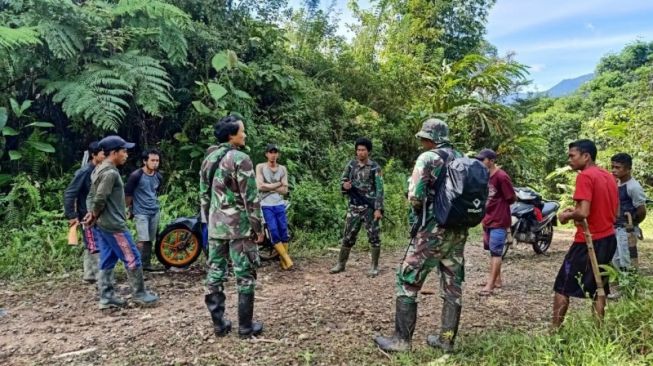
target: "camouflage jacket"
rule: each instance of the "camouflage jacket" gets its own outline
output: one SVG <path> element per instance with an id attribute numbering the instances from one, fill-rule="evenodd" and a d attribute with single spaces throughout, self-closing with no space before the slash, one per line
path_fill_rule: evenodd
<path id="1" fill-rule="evenodd" d="M 355 198 L 351 191 L 355 189 L 368 202 L 367 206 L 372 206 L 376 210 L 383 210 L 384 204 L 384 190 L 382 174 L 380 166 L 375 162 L 369 159 L 365 165 L 361 166 L 356 159 L 351 159 L 347 165 L 341 177 L 341 184 L 348 180 L 351 181 L 352 187 L 349 193 L 343 189 L 344 193 L 348 194 L 351 203 L 354 204 Z"/>
<path id="2" fill-rule="evenodd" d="M 458 157 L 463 155 L 459 152 L 453 149 L 449 144 L 444 144 L 437 147 L 437 149 L 426 151 L 419 155 L 409 180 L 408 194 L 408 198 L 412 208 L 411 214 L 415 217 L 411 217 L 410 221 L 417 219 L 422 212 L 422 206 L 425 199 L 428 199 L 427 207 L 432 207 L 433 201 L 435 197 L 437 180 L 445 163 L 444 161 L 436 151 L 438 149 L 443 149 L 450 154 L 453 152 L 453 156 Z M 430 216 L 430 209 L 426 214 Z"/>
<path id="3" fill-rule="evenodd" d="M 213 239 L 236 239 L 248 237 L 262 232 L 261 213 L 253 166 L 252 162 L 248 155 L 229 144 L 224 143 L 209 148 L 200 170 L 200 194 L 202 222 L 208 223 L 209 237 Z"/>

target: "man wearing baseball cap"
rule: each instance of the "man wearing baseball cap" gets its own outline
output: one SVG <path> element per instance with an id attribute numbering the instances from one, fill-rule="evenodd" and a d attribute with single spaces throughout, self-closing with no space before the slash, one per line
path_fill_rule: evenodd
<path id="1" fill-rule="evenodd" d="M 516 198 L 511 179 L 508 174 L 496 165 L 497 153 L 490 149 L 482 149 L 476 157 L 479 160 L 489 169 L 490 177 L 488 184 L 488 199 L 486 205 L 486 211 L 482 222 L 484 237 L 484 248 L 490 251 L 491 258 L 490 263 L 490 272 L 486 283 L 479 293 L 482 296 L 488 296 L 493 294 L 494 289 L 502 287 L 501 273 L 502 257 L 508 233 L 511 223 L 511 216 L 510 205 L 515 202 Z"/>
<path id="2" fill-rule="evenodd" d="M 85 225 L 96 225 L 98 234 L 103 239 L 99 241 L 100 253 L 98 288 L 100 292 L 100 298 L 99 305 L 100 309 L 126 306 L 126 301 L 115 296 L 111 279 L 114 268 L 118 260 L 123 261 L 133 293 L 132 299 L 136 304 L 144 306 L 155 304 L 159 300 L 158 296 L 152 294 L 145 290 L 141 258 L 126 224 L 126 210 L 123 181 L 117 168 L 126 162 L 128 155 L 127 150 L 133 148 L 136 144 L 127 142 L 119 136 L 113 135 L 104 138 L 99 143 L 100 147 L 104 152 L 106 159 L 91 173 L 91 188 L 87 202 L 88 212 L 84 220 Z"/>

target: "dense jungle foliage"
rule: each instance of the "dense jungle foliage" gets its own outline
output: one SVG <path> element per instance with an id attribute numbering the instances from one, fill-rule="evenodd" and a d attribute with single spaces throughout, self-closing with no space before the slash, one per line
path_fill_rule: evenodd
<path id="1" fill-rule="evenodd" d="M 563 198 L 572 177 L 565 169 L 567 143 L 581 136 L 595 139 L 599 143 L 601 164 L 615 151 L 627 151 L 635 157 L 636 176 L 645 180 L 653 162 L 649 153 L 653 128 L 653 43 L 630 43 L 620 54 L 606 56 L 597 67 L 597 77 L 574 95 L 559 99 L 537 98 L 506 105 L 503 100 L 528 82 L 528 69 L 508 55 L 502 56 L 484 39 L 486 18 L 494 0 L 379 0 L 368 10 L 360 9 L 353 0 L 350 5 L 359 23 L 349 27 L 350 39 L 339 34 L 337 13 L 320 9 L 318 0 L 306 1 L 301 8 L 290 9 L 286 0 L 105 0 L 0 0 L 0 218 L 5 242 L 0 248 L 1 278 L 71 269 L 77 253 L 65 243 L 66 226 L 62 214 L 62 193 L 89 142 L 114 132 L 138 144 L 122 174 L 138 166 L 138 152 L 151 146 L 163 151 L 162 169 L 165 179 L 163 224 L 173 217 L 197 213 L 198 168 L 206 148 L 213 142 L 212 125 L 227 113 L 239 113 L 247 123 L 248 151 L 256 163 L 263 160 L 263 146 L 272 141 L 281 146 L 281 160 L 291 174 L 290 219 L 303 246 L 335 245 L 340 233 L 345 204 L 336 183 L 347 159 L 354 155 L 353 140 L 364 135 L 374 140 L 373 158 L 384 167 L 387 209 L 386 238 L 406 238 L 405 179 L 419 151 L 414 135 L 426 116 L 440 116 L 450 123 L 452 139 L 461 151 L 472 152 L 488 146 L 501 154 L 500 162 L 518 185 L 530 185 L 544 191 L 548 197 Z"/>

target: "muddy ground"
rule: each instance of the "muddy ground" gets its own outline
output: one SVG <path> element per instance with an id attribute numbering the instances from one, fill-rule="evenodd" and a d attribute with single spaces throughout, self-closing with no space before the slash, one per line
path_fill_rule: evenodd
<path id="1" fill-rule="evenodd" d="M 290 365 L 302 364 L 321 365 L 387 364 L 390 360 L 373 345 L 372 337 L 380 333 L 389 334 L 393 328 L 394 306 L 393 293 L 394 271 L 404 250 L 384 251 L 381 258 L 382 273 L 375 279 L 365 277 L 369 261 L 367 251 L 353 252 L 346 272 L 336 275 L 327 274 L 338 252 L 334 251 L 317 258 L 298 258 L 296 271 L 282 273 L 274 262 L 260 269 L 254 316 L 263 321 L 266 328 L 262 338 L 242 341 L 233 333 L 219 340 L 213 336 L 209 315 L 203 303 L 203 272 L 199 266 L 188 271 L 152 275 L 146 283 L 161 296 L 160 306 L 148 309 L 130 308 L 102 312 L 97 309 L 97 295 L 93 286 L 81 282 L 79 273 L 28 285 L 7 285 L 0 289 L 0 308 L 4 308 L 4 314 L 0 314 L 0 365 L 46 364 L 105 365 L 143 364 Z M 510 327 L 533 329 L 546 327 L 550 319 L 553 281 L 569 243 L 571 232 L 558 231 L 546 256 L 535 255 L 530 246 L 521 244 L 512 248 L 504 263 L 504 287 L 489 298 L 478 296 L 479 285 L 486 276 L 488 258 L 478 240 L 469 242 L 466 248 L 466 280 L 463 300 L 464 304 L 460 331 L 463 338 L 486 330 Z M 437 294 L 421 294 L 413 348 L 425 347 L 426 334 L 437 329 L 441 305 L 436 277 L 431 274 L 424 288 Z M 227 284 L 227 316 L 236 323 L 236 296 L 234 280 Z M 128 293 L 124 277 L 119 276 L 119 292 Z"/>

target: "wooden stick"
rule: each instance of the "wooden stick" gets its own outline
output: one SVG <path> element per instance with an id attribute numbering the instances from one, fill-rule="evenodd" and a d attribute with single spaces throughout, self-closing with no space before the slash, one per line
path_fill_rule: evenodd
<path id="1" fill-rule="evenodd" d="M 84 354 L 93 352 L 97 350 L 97 348 L 96 347 L 92 347 L 87 349 L 76 351 L 65 353 L 58 355 L 53 356 L 54 359 L 62 358 L 70 356 L 74 356 Z"/>
<path id="2" fill-rule="evenodd" d="M 588 223 L 585 218 L 582 223 L 586 240 L 588 255 L 590 259 L 591 267 L 597 286 L 597 294 L 599 298 L 605 298 L 605 292 L 599 269 L 598 262 L 595 252 L 593 242 L 589 228 Z"/>
<path id="3" fill-rule="evenodd" d="M 392 357 L 386 352 L 379 347 L 377 345 L 377 349 L 390 360 L 392 360 Z"/>

